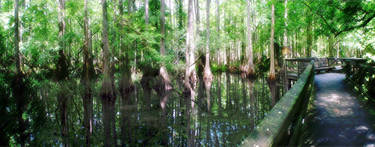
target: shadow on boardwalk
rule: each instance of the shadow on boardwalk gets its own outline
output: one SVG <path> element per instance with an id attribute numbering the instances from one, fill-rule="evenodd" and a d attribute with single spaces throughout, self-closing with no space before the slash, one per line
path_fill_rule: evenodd
<path id="1" fill-rule="evenodd" d="M 324 146 L 375 146 L 375 135 L 373 125 L 370 121 L 370 116 L 360 104 L 354 94 L 350 92 L 351 90 L 346 87 L 344 82 L 345 76 L 344 74 L 334 73 L 328 73 L 324 74 L 319 74 L 315 76 L 316 95 L 313 104 L 313 108 L 307 121 L 307 138 L 304 143 L 305 145 Z"/>

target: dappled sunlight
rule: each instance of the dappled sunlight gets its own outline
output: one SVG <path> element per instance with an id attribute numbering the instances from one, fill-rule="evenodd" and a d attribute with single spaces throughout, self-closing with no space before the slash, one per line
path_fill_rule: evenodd
<path id="1" fill-rule="evenodd" d="M 324 145 L 350 145 L 374 146 L 375 140 L 375 136 L 373 132 L 373 128 L 369 124 L 366 112 L 363 110 L 356 97 L 349 91 L 345 87 L 345 83 L 343 82 L 345 74 L 329 73 L 327 74 L 322 74 L 316 75 L 315 82 L 317 91 L 316 92 L 316 97 L 314 101 L 316 111 L 310 124 L 313 129 L 309 144 Z"/>
<path id="2" fill-rule="evenodd" d="M 375 0 L 0 0 L 0 146 L 186 146 L 190 147 L 201 146 L 238 146 L 266 116 L 272 117 L 273 125 L 283 125 L 281 129 L 267 128 L 271 132 L 284 137 L 269 136 L 261 139 L 269 141 L 275 138 L 275 147 L 280 142 L 290 145 L 302 146 L 294 143 L 303 140 L 304 126 L 308 121 L 306 117 L 311 109 L 318 114 L 315 121 L 320 125 L 315 129 L 322 132 L 321 142 L 331 141 L 325 134 L 332 134 L 344 141 L 360 138 L 375 141 L 372 131 L 375 123 L 368 123 L 366 111 L 375 116 L 375 106 L 361 108 L 349 88 L 364 96 L 364 101 L 371 102 L 375 94 L 375 30 Z M 344 84 L 354 81 L 352 87 Z M 279 132 L 287 128 L 289 133 Z M 357 132 L 366 132 L 357 137 Z M 373 147 L 373 142 L 364 142 Z"/>
<path id="3" fill-rule="evenodd" d="M 343 117 L 353 115 L 354 113 L 351 107 L 354 105 L 354 102 L 349 99 L 351 98 L 349 98 L 344 95 L 340 95 L 337 93 L 332 92 L 329 92 L 321 94 L 318 95 L 318 99 L 316 102 L 316 104 L 318 107 L 325 108 L 326 112 L 328 113 L 329 117 Z"/>
<path id="4" fill-rule="evenodd" d="M 367 135 L 367 139 L 375 141 L 375 134 L 372 133 Z"/>
<path id="5" fill-rule="evenodd" d="M 359 132 L 366 132 L 370 129 L 366 126 L 362 125 L 361 126 L 355 127 L 355 130 Z"/>
<path id="6" fill-rule="evenodd" d="M 330 112 L 331 116 L 341 117 L 353 115 L 354 113 L 351 108 L 349 108 L 346 110 L 334 108 L 333 111 Z"/>

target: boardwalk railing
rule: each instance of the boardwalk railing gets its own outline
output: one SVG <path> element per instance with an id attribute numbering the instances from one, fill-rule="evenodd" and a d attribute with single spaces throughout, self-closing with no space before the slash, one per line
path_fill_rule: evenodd
<path id="1" fill-rule="evenodd" d="M 285 145 L 294 145 L 298 144 L 301 140 L 301 132 L 304 118 L 306 113 L 307 107 L 309 100 L 312 95 L 313 84 L 314 74 L 314 59 L 305 69 L 298 80 L 293 86 L 280 100 L 247 138 L 242 142 L 241 146 L 256 146 L 263 147 Z"/>
<path id="2" fill-rule="evenodd" d="M 343 65 L 352 64 L 357 64 L 365 62 L 367 60 L 360 58 L 318 58 L 312 57 L 310 58 L 294 58 L 284 59 L 283 69 L 282 72 L 284 77 L 283 78 L 284 92 L 289 90 L 291 86 L 292 85 L 297 81 L 300 75 L 311 61 L 314 61 L 314 70 L 316 73 L 320 73 L 322 71 L 331 72 L 329 71 L 342 72 Z"/>

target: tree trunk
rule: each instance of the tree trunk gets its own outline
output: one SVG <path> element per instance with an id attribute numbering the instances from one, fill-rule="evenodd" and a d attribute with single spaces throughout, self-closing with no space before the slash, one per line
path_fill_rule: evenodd
<path id="1" fill-rule="evenodd" d="M 145 0 L 145 23 L 148 24 L 149 24 L 149 0 Z"/>
<path id="2" fill-rule="evenodd" d="M 66 46 L 64 38 L 65 30 L 65 0 L 59 0 L 59 48 L 59 57 L 57 65 L 57 78 L 59 82 L 60 88 L 64 90 L 59 91 L 58 98 L 60 104 L 59 105 L 60 114 L 61 128 L 61 134 L 63 141 L 64 146 L 68 146 L 69 141 L 68 140 L 68 121 L 67 123 L 68 117 L 68 112 L 67 114 L 68 106 L 68 97 L 65 96 L 66 88 L 65 81 L 68 76 L 68 62 L 65 55 L 65 48 Z"/>
<path id="3" fill-rule="evenodd" d="M 160 17 L 161 27 L 161 37 L 162 35 L 160 42 L 160 52 L 162 57 L 166 56 L 165 55 L 165 21 L 165 1 L 163 0 L 161 0 L 161 6 L 160 13 L 161 13 Z M 172 88 L 168 73 L 164 65 L 163 63 L 159 71 L 160 77 L 161 75 L 163 82 L 165 91 L 166 90 L 170 90 Z"/>
<path id="4" fill-rule="evenodd" d="M 270 59 L 271 63 L 270 68 L 270 74 L 269 76 L 270 80 L 275 80 L 275 65 L 274 48 L 274 35 L 275 19 L 275 13 L 274 15 L 275 11 L 274 4 L 273 2 L 271 8 L 272 9 L 271 12 L 271 29 L 270 46 Z"/>
<path id="5" fill-rule="evenodd" d="M 134 85 L 131 79 L 131 69 L 129 64 L 130 60 L 129 55 L 129 47 L 125 47 L 123 43 L 123 37 L 121 33 L 120 36 L 120 51 L 124 51 L 124 55 L 120 57 L 120 65 L 121 77 L 119 83 L 119 89 L 121 97 L 121 105 L 126 108 L 121 109 L 120 123 L 121 127 L 121 136 L 120 134 L 121 142 L 122 146 L 125 146 L 128 142 L 128 144 L 132 144 L 131 135 L 130 128 L 129 130 L 130 123 L 129 116 L 130 112 L 127 108 L 131 103 L 130 96 L 131 94 L 134 90 Z M 119 14 L 121 19 L 122 19 L 123 13 L 123 7 L 122 3 L 119 3 L 118 7 L 120 12 Z M 128 14 L 131 14 L 132 12 L 129 8 L 130 7 L 132 7 L 132 3 L 128 0 Z M 119 22 L 119 29 L 122 30 L 123 28 L 123 24 Z M 148 16 L 144 20 L 148 23 Z M 148 6 L 148 0 L 144 0 L 147 1 L 147 8 Z M 147 14 L 148 12 L 148 7 L 147 9 Z M 119 21 L 122 22 L 122 20 Z M 128 45 L 129 46 L 133 44 Z M 119 0 L 122 1 L 124 0 Z"/>
<path id="6" fill-rule="evenodd" d="M 283 35 L 283 49 L 284 55 L 287 59 L 289 57 L 290 53 L 290 47 L 288 45 L 287 29 L 288 25 L 288 0 L 285 0 L 284 5 L 285 10 L 284 11 L 284 23 L 285 27 Z"/>
<path id="7" fill-rule="evenodd" d="M 134 7 L 134 0 L 128 0 L 128 12 L 130 15 L 133 11 L 134 9 L 133 5 Z"/>
<path id="8" fill-rule="evenodd" d="M 178 28 L 181 30 L 183 27 L 183 2 L 182 0 L 178 0 L 177 3 L 178 6 L 177 7 L 178 11 L 177 9 L 178 17 Z"/>
<path id="9" fill-rule="evenodd" d="M 198 34 L 200 27 L 199 29 L 200 25 L 200 13 L 199 0 L 194 0 L 195 5 L 194 9 L 195 8 L 196 23 L 196 26 L 197 32 Z"/>
<path id="10" fill-rule="evenodd" d="M 185 53 L 186 59 L 186 66 L 185 73 L 184 84 L 187 90 L 189 96 L 190 95 L 192 100 L 193 98 L 194 100 L 194 89 L 193 91 L 194 85 L 191 85 L 192 82 L 194 84 L 196 79 L 194 69 L 195 71 L 195 67 L 194 58 L 195 60 L 194 53 L 195 48 L 194 39 L 194 20 L 193 16 L 194 11 L 193 6 L 193 0 L 189 0 L 188 3 L 188 20 L 187 25 L 186 44 L 186 49 Z"/>
<path id="11" fill-rule="evenodd" d="M 206 9 L 206 18 L 207 24 L 206 28 L 207 32 L 206 41 L 206 47 L 205 64 L 204 73 L 204 77 L 203 77 L 206 82 L 204 83 L 209 83 L 209 81 L 212 81 L 212 73 L 210 67 L 210 22 L 209 18 L 210 14 L 210 0 L 207 0 Z M 210 83 L 209 85 L 211 85 Z"/>
<path id="12" fill-rule="evenodd" d="M 91 53 L 92 45 L 91 37 L 91 33 L 89 30 L 88 6 L 88 0 L 84 0 L 84 32 L 85 38 L 83 50 L 84 56 L 83 82 L 85 90 L 84 91 L 83 101 L 84 107 L 84 123 L 86 138 L 86 146 L 91 146 L 91 139 L 93 128 L 93 102 L 91 84 L 91 79 L 92 79 L 91 75 L 93 71 L 93 66 Z"/>
<path id="13" fill-rule="evenodd" d="M 335 52 L 334 49 L 335 39 L 334 35 L 329 35 L 328 41 L 328 45 L 329 57 L 334 57 Z"/>
<path id="14" fill-rule="evenodd" d="M 201 39 L 200 32 L 201 32 L 200 29 L 200 13 L 199 0 L 193 0 L 194 4 L 194 12 L 195 18 L 194 20 L 196 25 L 194 26 L 195 30 L 193 34 L 194 34 L 194 42 L 196 42 Z M 202 47 L 198 44 L 195 44 L 195 48 L 198 48 L 199 51 L 201 48 Z"/>
<path id="15" fill-rule="evenodd" d="M 249 76 L 253 76 L 255 74 L 254 70 L 253 57 L 253 44 L 252 39 L 253 39 L 252 35 L 252 31 L 251 22 L 252 22 L 251 18 L 254 14 L 253 15 L 253 10 L 251 8 L 251 0 L 247 0 L 247 9 L 248 13 L 247 18 L 247 31 L 248 47 L 249 56 L 248 59 L 248 71 L 247 73 Z"/>
<path id="16" fill-rule="evenodd" d="M 123 37 L 121 33 L 120 35 L 120 50 L 126 52 L 123 54 L 125 55 L 120 57 L 120 65 L 121 77 L 119 83 L 119 89 L 121 97 L 121 106 L 123 107 L 120 112 L 121 114 L 120 118 L 121 122 L 120 121 L 121 131 L 120 137 L 121 141 L 121 145 L 124 146 L 127 144 L 132 144 L 133 142 L 131 135 L 131 132 L 129 128 L 131 126 L 130 115 L 129 117 L 130 112 L 127 108 L 131 103 L 130 96 L 131 94 L 134 90 L 134 85 L 131 79 L 131 68 L 129 63 L 130 61 L 129 55 L 130 55 L 129 49 L 132 44 L 128 45 L 128 47 L 124 47 L 126 46 L 123 44 Z M 131 1 L 128 1 L 128 10 L 128 14 L 132 14 L 132 11 L 130 7 L 134 7 Z M 120 12 L 119 14 L 121 19 L 123 15 L 123 5 L 120 3 L 118 6 Z M 113 123 L 113 132 L 114 136 L 116 136 L 115 127 L 115 123 Z M 119 24 L 119 29 L 122 30 L 124 24 L 120 23 Z M 112 112 L 113 116 L 113 122 L 115 122 L 115 117 L 114 119 L 115 113 L 113 108 Z M 148 24 L 149 19 L 147 15 L 147 18 L 145 18 Z M 147 0 L 147 4 L 148 6 L 148 2 Z M 148 10 L 147 8 L 147 12 L 148 14 Z M 119 21 L 122 22 L 122 20 Z M 122 1 L 124 0 L 119 0 Z"/>
<path id="17" fill-rule="evenodd" d="M 28 123 L 28 120 L 24 120 L 22 116 L 24 116 L 22 114 L 26 111 L 28 102 L 26 90 L 27 86 L 25 82 L 27 80 L 24 75 L 22 71 L 22 57 L 19 49 L 19 45 L 21 40 L 20 38 L 20 34 L 19 9 L 19 0 L 15 0 L 14 7 L 15 8 L 14 13 L 15 20 L 14 31 L 15 32 L 14 37 L 14 41 L 15 53 L 14 57 L 16 61 L 16 74 L 11 84 L 13 96 L 15 98 L 16 102 L 16 117 L 18 124 L 16 127 L 18 133 L 19 131 L 19 136 L 16 136 L 16 141 L 22 145 L 20 146 L 25 146 L 27 140 L 29 136 L 27 132 L 26 131 Z M 6 142 L 8 142 L 10 138 L 7 138 Z"/>
<path id="18" fill-rule="evenodd" d="M 217 31 L 220 35 L 220 7 L 219 9 L 220 5 L 220 0 L 216 0 L 217 14 L 217 19 L 216 17 L 217 23 Z"/>
<path id="19" fill-rule="evenodd" d="M 340 42 L 338 42 L 337 45 L 336 49 L 337 48 L 336 52 L 337 50 L 336 58 L 339 58 L 340 56 L 339 52 L 340 54 L 340 49 L 339 51 L 340 47 Z"/>
<path id="20" fill-rule="evenodd" d="M 20 37 L 19 28 L 19 0 L 15 0 L 15 4 L 14 2 L 15 8 L 14 13 L 15 21 L 14 19 L 15 23 L 15 27 L 14 25 L 15 31 L 14 42 L 16 55 L 15 60 L 16 58 L 16 65 L 17 73 L 21 73 L 21 64 L 22 64 L 20 51 L 19 48 Z"/>
<path id="21" fill-rule="evenodd" d="M 306 57 L 311 57 L 312 47 L 312 19 L 311 12 L 308 10 L 306 10 L 307 12 L 306 11 L 307 15 L 306 13 L 307 25 L 307 29 L 306 27 L 307 35 L 306 43 L 307 45 L 306 50 L 307 54 L 306 52 Z"/>
<path id="22" fill-rule="evenodd" d="M 102 100 L 103 116 L 104 131 L 105 137 L 104 142 L 104 146 L 112 146 L 115 144 L 113 138 L 114 133 L 112 127 L 114 122 L 112 122 L 112 115 L 113 115 L 111 106 L 112 107 L 114 107 L 116 97 L 114 91 L 113 87 L 114 87 L 110 69 L 111 69 L 110 65 L 110 59 L 111 57 L 109 49 L 108 32 L 107 8 L 107 4 L 106 0 L 102 0 L 102 12 L 103 16 L 102 25 L 102 33 L 103 55 L 103 72 L 104 76 L 101 90 L 100 95 Z"/>

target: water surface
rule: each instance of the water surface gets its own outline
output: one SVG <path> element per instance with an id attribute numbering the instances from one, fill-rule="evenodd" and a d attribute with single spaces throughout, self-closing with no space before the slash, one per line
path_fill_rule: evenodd
<path id="1" fill-rule="evenodd" d="M 246 137 L 261 120 L 277 101 L 281 90 L 276 84 L 269 84 L 266 79 L 262 77 L 252 80 L 243 78 L 239 75 L 226 74 L 222 73 L 214 76 L 211 87 L 205 88 L 203 80 L 199 80 L 195 89 L 195 96 L 193 100 L 183 94 L 184 88 L 182 83 L 177 81 L 173 85 L 174 89 L 168 92 L 160 92 L 157 87 L 149 86 L 151 87 L 143 86 L 139 82 L 135 82 L 135 91 L 126 99 L 122 99 L 118 93 L 114 110 L 115 108 L 115 115 L 113 119 L 116 133 L 114 134 L 117 144 L 124 146 L 153 146 L 157 145 L 168 146 L 235 146 L 241 143 L 242 139 Z M 82 90 L 71 85 L 68 97 L 71 97 L 68 108 L 70 143 L 80 145 L 84 144 L 85 135 L 83 124 Z M 103 146 L 104 136 L 102 117 L 103 116 L 99 91 L 101 85 L 99 81 L 94 88 L 94 106 L 93 137 L 93 144 Z M 55 105 L 47 108 L 50 123 L 52 124 L 45 128 L 43 132 L 33 132 L 34 137 L 42 134 L 46 138 L 42 144 L 61 144 L 59 121 Z M 42 96 L 48 93 L 51 95 L 52 88 L 47 87 L 40 90 Z"/>

